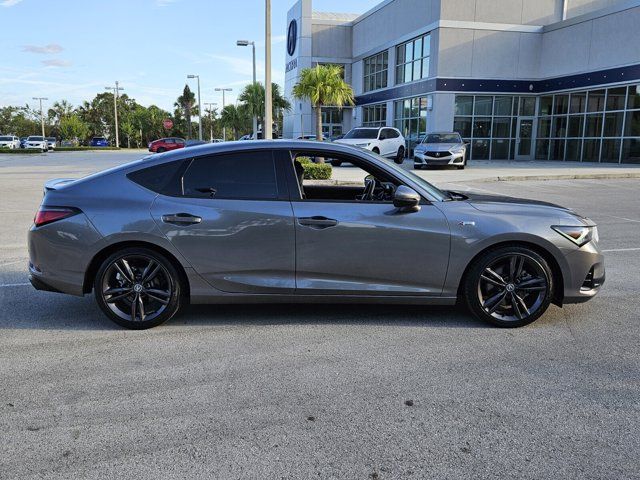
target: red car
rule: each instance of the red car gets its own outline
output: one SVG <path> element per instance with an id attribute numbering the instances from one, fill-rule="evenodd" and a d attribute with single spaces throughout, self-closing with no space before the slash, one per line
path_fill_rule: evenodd
<path id="1" fill-rule="evenodd" d="M 173 137 L 169 137 L 167 138 L 162 138 L 149 143 L 148 147 L 150 152 L 157 153 L 161 153 L 167 151 L 186 147 L 185 146 L 185 140 L 181 138 Z"/>

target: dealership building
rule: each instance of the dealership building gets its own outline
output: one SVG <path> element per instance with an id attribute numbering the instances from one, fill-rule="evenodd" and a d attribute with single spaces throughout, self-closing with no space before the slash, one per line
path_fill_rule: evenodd
<path id="1" fill-rule="evenodd" d="M 284 119 L 284 136 L 294 138 L 315 133 L 315 121 L 310 103 L 292 98 L 291 93 L 302 69 L 319 64 L 342 64 L 346 81 L 354 87 L 356 107 L 322 109 L 324 135 L 339 135 L 356 126 L 395 126 L 404 133 L 409 151 L 425 133 L 457 130 L 470 145 L 470 159 L 559 160 L 640 164 L 640 0 L 385 0 L 364 14 L 339 14 L 313 11 L 312 0 L 298 0 L 288 12 L 287 25 L 285 92 L 293 106 Z"/>

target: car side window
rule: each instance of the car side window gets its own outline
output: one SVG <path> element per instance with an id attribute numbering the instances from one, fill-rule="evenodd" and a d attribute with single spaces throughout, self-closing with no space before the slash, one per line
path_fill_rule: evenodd
<path id="1" fill-rule="evenodd" d="M 381 129 L 379 133 L 379 140 L 384 140 L 388 138 L 387 136 L 386 129 Z"/>
<path id="2" fill-rule="evenodd" d="M 387 137 L 391 139 L 397 138 L 399 137 L 399 133 L 396 130 L 392 129 L 387 129 Z"/>
<path id="3" fill-rule="evenodd" d="M 194 158 L 182 177 L 183 195 L 188 197 L 203 198 L 228 199 L 273 200 L 278 199 L 278 186 L 276 178 L 276 168 L 272 152 L 268 150 L 263 151 L 250 151 L 206 156 Z"/>
<path id="4" fill-rule="evenodd" d="M 139 170 L 128 174 L 127 177 L 134 182 L 148 189 L 160 194 L 171 196 L 176 196 L 181 194 L 181 174 L 185 161 L 180 160 L 157 165 Z"/>

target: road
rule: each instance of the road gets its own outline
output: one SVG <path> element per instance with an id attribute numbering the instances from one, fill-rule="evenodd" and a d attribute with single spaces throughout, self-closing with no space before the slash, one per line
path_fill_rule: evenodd
<path id="1" fill-rule="evenodd" d="M 0 206 L 5 226 L 0 231 L 0 479 L 29 478 L 291 478 L 353 479 L 494 478 L 640 478 L 640 179 L 495 182 L 448 182 L 453 189 L 473 188 L 556 202 L 574 208 L 599 222 L 602 249 L 607 250 L 607 281 L 600 295 L 588 304 L 554 307 L 533 325 L 513 331 L 492 328 L 453 308 L 337 306 L 193 306 L 163 327 L 141 332 L 120 330 L 103 316 L 91 297 L 77 298 L 35 291 L 26 283 L 26 231 L 41 198 L 42 182 L 51 177 L 75 176 L 126 160 L 104 152 L 94 158 L 52 155 L 22 160 L 0 158 Z"/>

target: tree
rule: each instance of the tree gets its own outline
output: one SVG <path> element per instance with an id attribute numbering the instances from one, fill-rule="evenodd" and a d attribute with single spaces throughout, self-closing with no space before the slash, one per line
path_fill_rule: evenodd
<path id="1" fill-rule="evenodd" d="M 266 95 L 264 86 L 261 83 L 257 82 L 246 86 L 239 96 L 238 99 L 246 109 L 249 116 L 255 116 L 259 119 L 259 123 L 263 124 L 265 109 L 265 99 Z M 282 95 L 279 87 L 276 83 L 272 83 L 272 110 L 273 118 L 277 119 L 282 116 L 282 112 L 291 109 L 291 103 Z"/>
<path id="2" fill-rule="evenodd" d="M 245 132 L 251 129 L 251 117 L 244 106 L 226 105 L 221 113 L 221 117 L 220 121 L 223 126 L 232 129 L 234 133 L 234 139 L 238 139 L 240 136 L 240 132 Z"/>
<path id="3" fill-rule="evenodd" d="M 174 105 L 176 107 L 180 109 L 184 115 L 186 123 L 187 129 L 187 138 L 191 138 L 191 131 L 192 127 L 191 118 L 192 114 L 198 114 L 197 109 L 195 95 L 190 89 L 188 85 L 185 85 L 182 95 L 178 97 Z"/>
<path id="4" fill-rule="evenodd" d="M 61 138 L 70 140 L 75 139 L 84 140 L 88 138 L 90 131 L 89 127 L 83 122 L 77 114 L 72 114 L 70 115 L 66 115 L 60 120 L 59 129 Z"/>
<path id="5" fill-rule="evenodd" d="M 292 93 L 295 98 L 309 100 L 315 110 L 316 120 L 316 134 L 317 140 L 322 141 L 322 106 L 331 106 L 342 107 L 346 105 L 354 105 L 354 97 L 352 88 L 343 79 L 343 71 L 341 66 L 335 65 L 317 65 L 316 67 L 303 69 L 300 74 L 299 80 L 293 88 Z"/>

